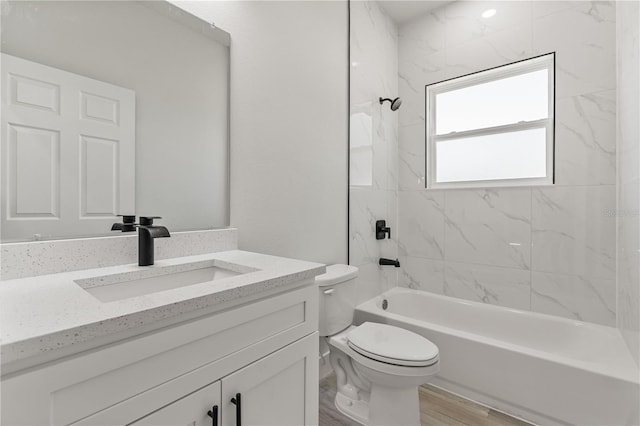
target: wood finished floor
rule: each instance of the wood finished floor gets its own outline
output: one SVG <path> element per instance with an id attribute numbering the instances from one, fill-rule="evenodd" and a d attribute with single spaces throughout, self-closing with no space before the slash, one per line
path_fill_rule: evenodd
<path id="1" fill-rule="evenodd" d="M 430 385 L 419 387 L 421 426 L 531 426 L 530 424 L 452 394 Z M 337 411 L 334 402 L 336 391 L 335 375 L 332 374 L 320 382 L 319 426 L 361 426 L 360 424 L 351 420 Z"/>

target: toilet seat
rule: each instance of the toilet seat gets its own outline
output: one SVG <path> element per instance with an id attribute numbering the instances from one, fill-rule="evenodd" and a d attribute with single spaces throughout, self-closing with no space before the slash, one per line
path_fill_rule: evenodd
<path id="1" fill-rule="evenodd" d="M 348 346 L 354 351 L 368 358 L 388 364 L 409 367 L 425 367 L 435 364 L 438 360 L 439 352 L 437 346 L 424 337 L 410 331 L 401 328 L 379 323 L 365 322 L 360 326 L 350 329 L 346 336 Z"/>
<path id="2" fill-rule="evenodd" d="M 348 344 L 347 335 L 358 327 L 350 326 L 349 328 L 335 335 L 330 337 L 328 341 L 329 345 L 343 352 L 356 362 L 374 370 L 394 376 L 403 377 L 422 377 L 435 374 L 439 371 L 439 359 L 437 356 L 429 366 L 407 366 L 380 361 L 364 355 L 354 349 Z"/>

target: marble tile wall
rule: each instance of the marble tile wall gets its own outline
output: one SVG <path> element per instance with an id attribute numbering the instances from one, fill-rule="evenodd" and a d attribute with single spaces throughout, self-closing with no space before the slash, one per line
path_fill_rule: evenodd
<path id="1" fill-rule="evenodd" d="M 615 2 L 497 1 L 456 1 L 401 25 L 398 38 L 399 91 L 404 102 L 399 115 L 399 155 L 398 186 L 399 232 L 398 249 L 402 265 L 398 284 L 477 301 L 567 317 L 613 326 L 616 322 L 616 8 Z M 425 190 L 424 144 L 425 140 L 424 85 L 552 51 L 556 52 L 556 185 L 547 187 L 443 190 Z M 487 20 L 480 13 L 489 8 L 497 9 L 496 15 Z"/>
<path id="2" fill-rule="evenodd" d="M 619 87 L 626 89 L 618 93 L 618 204 L 616 214 L 618 222 L 617 261 L 617 303 L 618 313 L 617 324 L 623 335 L 637 364 L 640 364 L 640 201 L 640 120 L 640 34 L 640 2 L 619 2 L 617 8 L 618 65 L 617 72 Z"/>
<path id="3" fill-rule="evenodd" d="M 349 264 L 359 267 L 358 292 L 359 301 L 364 301 L 397 284 L 396 268 L 378 266 L 379 257 L 397 258 L 397 219 L 398 143 L 398 112 L 391 112 L 388 102 L 381 106 L 378 101 L 379 97 L 394 98 L 398 95 L 397 26 L 380 7 L 376 1 L 352 1 L 350 5 L 351 25 L 351 67 L 350 86 L 351 114 L 364 112 L 371 115 L 373 124 L 372 139 L 372 157 L 370 165 L 373 169 L 371 185 L 350 186 L 350 231 Z M 375 221 L 383 219 L 387 221 L 387 226 L 391 227 L 391 239 L 375 240 Z"/>

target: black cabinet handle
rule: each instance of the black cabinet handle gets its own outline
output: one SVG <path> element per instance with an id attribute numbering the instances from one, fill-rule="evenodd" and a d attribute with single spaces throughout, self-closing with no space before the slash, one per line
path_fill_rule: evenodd
<path id="1" fill-rule="evenodd" d="M 241 426 L 241 394 L 237 393 L 234 399 L 233 397 L 230 402 L 235 405 L 236 405 L 236 426 Z"/>
<path id="2" fill-rule="evenodd" d="M 218 416 L 218 406 L 216 405 L 214 405 L 211 410 L 209 410 L 206 414 L 212 418 L 212 426 L 217 426 L 218 424 L 218 420 L 217 422 Z"/>

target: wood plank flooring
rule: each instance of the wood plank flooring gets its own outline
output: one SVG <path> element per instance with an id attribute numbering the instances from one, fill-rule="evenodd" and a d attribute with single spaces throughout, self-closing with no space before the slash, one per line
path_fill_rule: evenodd
<path id="1" fill-rule="evenodd" d="M 502 413 L 457 396 L 430 385 L 419 387 L 419 394 L 422 426 L 531 426 L 530 424 Z M 337 411 L 334 402 L 336 391 L 335 375 L 331 374 L 320 382 L 319 426 L 361 426 L 356 422 L 351 420 Z"/>

